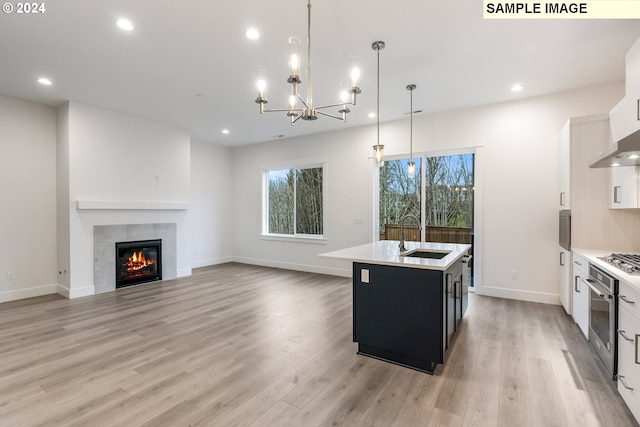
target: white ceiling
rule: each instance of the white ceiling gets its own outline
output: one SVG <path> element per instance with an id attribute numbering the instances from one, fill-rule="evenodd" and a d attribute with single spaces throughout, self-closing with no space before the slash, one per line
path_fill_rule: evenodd
<path id="1" fill-rule="evenodd" d="M 314 105 L 336 103 L 340 80 L 348 77 L 351 53 L 358 52 L 362 69 L 361 94 L 346 123 L 324 117 L 291 126 L 283 112 L 259 115 L 255 87 L 256 65 L 267 67 L 269 108 L 286 107 L 287 91 L 288 36 L 301 36 L 305 50 L 307 13 L 306 0 L 237 0 L 225 2 L 206 0 L 159 1 L 155 0 L 115 0 L 103 1 L 67 0 L 45 2 L 46 12 L 32 15 L 2 14 L 0 22 L 0 94 L 53 105 L 69 100 L 151 119 L 188 130 L 196 139 L 232 146 L 272 140 L 278 135 L 289 137 L 375 123 L 367 115 L 376 110 L 376 52 L 370 48 L 373 41 L 382 40 L 387 44 L 380 54 L 380 121 L 400 119 L 409 109 L 408 83 L 415 83 L 414 108 L 428 113 L 540 95 L 624 79 L 624 54 L 640 34 L 640 20 L 483 20 L 480 0 L 315 0 L 312 4 L 312 44 Z M 115 26 L 116 19 L 127 16 L 136 28 L 127 34 Z M 253 25 L 263 35 L 258 41 L 248 41 L 243 32 Z M 49 77 L 54 84 L 46 88 L 35 82 L 40 75 Z M 526 88 L 517 95 L 509 91 L 512 84 L 521 82 Z M 306 79 L 304 74 L 300 92 L 304 95 Z M 221 133 L 223 127 L 231 130 L 227 136 Z"/>

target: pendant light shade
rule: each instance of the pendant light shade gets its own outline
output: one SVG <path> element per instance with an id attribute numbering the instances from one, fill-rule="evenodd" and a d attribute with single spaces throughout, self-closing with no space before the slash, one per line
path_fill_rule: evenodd
<path id="1" fill-rule="evenodd" d="M 416 88 L 415 84 L 406 85 L 406 89 L 410 91 L 410 158 L 408 164 L 408 178 L 415 178 L 415 163 L 413 162 L 412 149 L 412 140 L 413 118 L 413 92 Z"/>
<path id="2" fill-rule="evenodd" d="M 373 146 L 374 152 L 374 158 L 376 166 L 380 167 L 384 165 L 384 145 L 380 145 L 380 119 L 379 121 L 380 112 L 380 50 L 384 49 L 385 45 L 384 41 L 377 41 L 372 44 L 372 49 L 377 52 L 377 110 L 376 114 L 377 126 L 377 143 Z"/>

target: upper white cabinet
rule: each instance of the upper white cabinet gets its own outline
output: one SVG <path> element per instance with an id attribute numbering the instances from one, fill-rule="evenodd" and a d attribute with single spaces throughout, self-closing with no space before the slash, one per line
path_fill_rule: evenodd
<path id="1" fill-rule="evenodd" d="M 612 140 L 615 142 L 640 129 L 640 39 L 638 39 L 626 54 L 626 93 L 625 98 L 611 110 L 610 115 Z"/>
<path id="2" fill-rule="evenodd" d="M 583 203 L 595 189 L 584 186 L 588 181 L 588 175 L 594 174 L 588 169 L 589 160 L 596 156 L 602 149 L 610 144 L 609 131 L 609 118 L 607 114 L 571 118 L 561 130 L 559 143 L 560 175 L 560 186 L 558 200 L 560 210 L 573 209 L 577 203 Z"/>
<path id="3" fill-rule="evenodd" d="M 571 209 L 571 125 L 569 121 L 562 129 L 560 137 L 560 160 L 561 164 L 560 171 L 560 184 L 559 203 L 560 209 Z"/>
<path id="4" fill-rule="evenodd" d="M 624 166 L 620 167 L 611 167 L 610 172 L 609 209 L 621 209 L 640 208 L 639 204 L 640 200 L 639 193 L 640 188 L 639 183 L 639 166 Z"/>

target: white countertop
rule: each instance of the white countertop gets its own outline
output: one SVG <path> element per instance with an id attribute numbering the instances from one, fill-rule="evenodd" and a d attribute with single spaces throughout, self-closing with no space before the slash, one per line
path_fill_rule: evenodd
<path id="1" fill-rule="evenodd" d="M 616 251 L 597 250 L 591 249 L 572 248 L 572 250 L 588 259 L 590 263 L 594 264 L 606 272 L 630 285 L 635 287 L 640 291 L 640 275 L 631 275 L 606 262 L 599 258 L 608 255 Z M 621 253 L 620 251 L 615 253 Z"/>
<path id="2" fill-rule="evenodd" d="M 321 254 L 319 256 L 325 258 L 384 265 L 397 266 L 436 270 L 446 270 L 455 262 L 459 260 L 463 255 L 467 254 L 472 245 L 466 244 L 437 243 L 429 242 L 405 242 L 406 252 L 416 249 L 423 249 L 435 252 L 443 252 L 450 251 L 450 253 L 441 259 L 434 259 L 400 256 L 399 249 L 399 241 L 384 240 L 358 246 Z"/>

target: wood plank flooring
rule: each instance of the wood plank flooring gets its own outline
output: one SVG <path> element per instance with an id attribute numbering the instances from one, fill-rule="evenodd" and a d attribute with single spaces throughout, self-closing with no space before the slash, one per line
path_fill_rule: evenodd
<path id="1" fill-rule="evenodd" d="M 71 300 L 50 296 L 0 304 L 0 427 L 57 426 L 350 426 L 638 426 L 603 371 L 581 334 L 561 307 L 470 295 L 469 308 L 446 365 L 439 367 L 433 376 L 357 355 L 352 338 L 351 279 L 231 263 L 194 270 L 192 277 L 126 288 L 110 293 Z"/>

